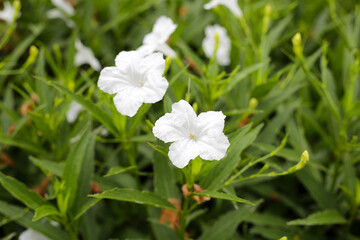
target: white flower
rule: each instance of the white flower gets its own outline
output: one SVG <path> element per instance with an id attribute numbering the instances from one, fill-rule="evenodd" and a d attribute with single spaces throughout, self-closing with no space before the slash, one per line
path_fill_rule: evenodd
<path id="1" fill-rule="evenodd" d="M 225 115 L 220 111 L 211 111 L 202 113 L 197 116 L 195 112 L 188 102 L 182 100 L 173 104 L 171 113 L 167 113 L 156 121 L 153 131 L 154 136 L 167 143 L 173 142 L 170 146 L 168 155 L 174 165 L 179 168 L 183 168 L 188 164 L 190 160 L 195 158 L 199 155 L 203 160 L 220 160 L 225 156 L 226 151 L 230 144 L 223 132 Z"/>
<path id="2" fill-rule="evenodd" d="M 230 57 L 231 43 L 226 31 L 226 29 L 218 25 L 212 25 L 214 26 L 210 26 L 206 27 L 205 32 L 205 37 L 202 43 L 202 46 L 207 57 L 210 58 L 212 57 L 214 52 L 216 41 L 216 34 L 218 35 L 219 39 L 218 46 L 216 54 L 216 58 L 219 64 L 224 66 L 230 64 Z"/>
<path id="3" fill-rule="evenodd" d="M 165 16 L 160 16 L 154 24 L 152 32 L 146 35 L 145 36 L 143 40 L 143 44 L 139 49 L 140 51 L 144 51 L 148 53 L 155 52 L 153 51 L 158 51 L 164 53 L 166 56 L 175 57 L 176 55 L 175 51 L 169 47 L 166 43 L 166 42 L 171 34 L 176 30 L 177 26 L 171 19 Z"/>
<path id="4" fill-rule="evenodd" d="M 207 10 L 214 8 L 219 5 L 223 5 L 227 7 L 236 17 L 240 17 L 243 15 L 242 12 L 242 11 L 239 6 L 237 0 L 211 0 L 210 2 L 204 5 L 204 8 Z"/>
<path id="5" fill-rule="evenodd" d="M 75 43 L 75 47 L 77 51 L 75 55 L 75 59 L 74 60 L 75 66 L 79 66 L 87 63 L 88 64 L 95 70 L 100 72 L 101 66 L 98 60 L 99 59 L 96 59 L 91 49 L 87 47 L 84 46 L 78 38 Z"/>
<path id="6" fill-rule="evenodd" d="M 121 51 L 115 59 L 116 67 L 107 67 L 102 70 L 98 81 L 98 87 L 103 91 L 110 94 L 116 94 L 114 98 L 114 102 L 117 109 L 120 113 L 131 117 L 135 115 L 142 103 L 154 103 L 159 101 L 163 98 L 168 86 L 167 80 L 162 76 L 165 69 L 165 61 L 161 53 L 152 53 L 145 56 L 141 51 Z"/>
<path id="7" fill-rule="evenodd" d="M 20 240 L 50 240 L 50 239 L 40 233 L 37 232 L 31 229 L 28 229 L 24 231 L 20 234 L 19 239 Z"/>
<path id="8" fill-rule="evenodd" d="M 5 22 L 10 23 L 13 19 L 15 12 L 14 8 L 13 7 L 9 2 L 5 2 L 4 4 L 4 8 L 1 12 L 0 10 L 0 19 L 4 20 Z"/>
<path id="9" fill-rule="evenodd" d="M 80 104 L 74 101 L 72 103 L 71 101 L 70 107 L 66 114 L 66 118 L 69 123 L 73 123 L 77 118 L 79 114 L 83 108 Z"/>
<path id="10" fill-rule="evenodd" d="M 75 23 L 61 12 L 60 10 L 56 9 L 52 9 L 47 12 L 47 16 L 49 19 L 53 19 L 57 18 L 61 19 L 66 23 L 69 28 L 73 28 L 75 27 Z"/>
<path id="11" fill-rule="evenodd" d="M 75 27 L 75 23 L 69 18 L 69 16 L 73 16 L 75 13 L 75 11 L 73 7 L 70 3 L 65 0 L 51 0 L 52 2 L 58 9 L 52 9 L 47 12 L 47 17 L 51 19 L 58 18 L 62 19 L 68 26 L 68 27 L 73 28 Z"/>
<path id="12" fill-rule="evenodd" d="M 70 3 L 65 0 L 51 0 L 52 3 L 58 8 L 62 10 L 67 14 L 70 16 L 73 16 L 75 13 L 75 11 L 73 7 Z"/>

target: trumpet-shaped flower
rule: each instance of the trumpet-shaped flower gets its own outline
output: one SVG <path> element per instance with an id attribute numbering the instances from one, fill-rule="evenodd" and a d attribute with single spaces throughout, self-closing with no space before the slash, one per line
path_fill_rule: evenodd
<path id="1" fill-rule="evenodd" d="M 183 168 L 188 164 L 190 160 L 195 158 L 199 155 L 203 160 L 219 160 L 224 157 L 230 144 L 223 132 L 225 115 L 220 111 L 211 111 L 202 113 L 197 116 L 195 112 L 188 102 L 182 100 L 173 104 L 171 113 L 167 113 L 156 121 L 153 131 L 154 136 L 167 143 L 173 142 L 170 146 L 168 155 L 174 165 L 179 168 Z"/>
<path id="2" fill-rule="evenodd" d="M 216 58 L 219 64 L 225 66 L 230 64 L 230 57 L 231 43 L 226 31 L 226 29 L 218 25 L 212 25 L 214 26 L 210 26 L 206 27 L 205 32 L 205 37 L 202 43 L 202 46 L 207 57 L 210 58 L 213 56 L 216 44 L 216 39 L 218 36 L 218 47 L 216 51 Z"/>
<path id="3" fill-rule="evenodd" d="M 4 8 L 1 12 L 0 10 L 0 19 L 6 21 L 4 22 L 10 23 L 13 19 L 15 13 L 15 9 L 13 7 L 9 2 L 5 2 L 4 4 Z"/>
<path id="4" fill-rule="evenodd" d="M 166 43 L 166 42 L 171 34 L 176 30 L 177 26 L 171 19 L 165 16 L 160 16 L 154 24 L 152 32 L 146 35 L 145 36 L 143 40 L 143 44 L 139 49 L 140 51 L 144 51 L 148 53 L 155 52 L 153 51 L 158 51 L 164 53 L 166 56 L 175 57 L 176 55 L 175 51 L 169 47 Z"/>
<path id="5" fill-rule="evenodd" d="M 80 104 L 74 101 L 72 103 L 71 101 L 70 107 L 66 114 L 66 118 L 69 123 L 73 123 L 77 118 L 79 114 L 83 108 Z"/>
<path id="6" fill-rule="evenodd" d="M 31 229 L 28 229 L 24 231 L 20 234 L 19 239 L 20 240 L 50 240 L 50 239 L 40 233 L 37 232 Z"/>
<path id="7" fill-rule="evenodd" d="M 240 17 L 243 15 L 242 12 L 242 11 L 239 6 L 237 0 L 211 0 L 210 2 L 204 5 L 204 9 L 208 10 L 214 8 L 219 5 L 223 5 L 227 7 L 236 17 Z"/>
<path id="8" fill-rule="evenodd" d="M 138 110 L 143 103 L 154 103 L 159 101 L 163 98 L 168 86 L 168 81 L 162 76 L 165 69 L 165 61 L 161 53 L 152 53 L 145 56 L 143 52 L 137 51 L 121 51 L 115 59 L 116 67 L 107 67 L 102 70 L 98 81 L 98 87 L 103 91 L 110 94 L 116 94 L 113 100 L 117 109 L 120 113 L 131 117 L 135 115 Z"/>
<path id="9" fill-rule="evenodd" d="M 75 43 L 76 52 L 74 61 L 75 65 L 76 66 L 80 66 L 84 64 L 88 64 L 95 70 L 100 72 L 101 66 L 97 58 L 96 59 L 91 49 L 87 47 L 86 48 L 78 38 Z"/>

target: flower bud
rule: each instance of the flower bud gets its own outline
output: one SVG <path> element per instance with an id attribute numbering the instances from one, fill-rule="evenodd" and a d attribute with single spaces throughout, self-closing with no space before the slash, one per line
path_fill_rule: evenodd
<path id="1" fill-rule="evenodd" d="M 258 100 L 255 98 L 251 98 L 249 104 L 249 108 L 250 110 L 254 110 L 257 106 L 258 104 Z"/>
<path id="2" fill-rule="evenodd" d="M 297 57 L 301 59 L 303 58 L 302 40 L 301 34 L 300 33 L 296 33 L 292 39 L 293 49 L 294 52 Z"/>
<path id="3" fill-rule="evenodd" d="M 173 59 L 169 56 L 167 56 L 165 62 L 165 69 L 163 75 L 164 76 L 165 76 L 171 64 L 172 60 Z"/>

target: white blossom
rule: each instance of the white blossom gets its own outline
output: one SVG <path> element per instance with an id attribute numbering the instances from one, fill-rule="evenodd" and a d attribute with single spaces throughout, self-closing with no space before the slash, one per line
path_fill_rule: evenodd
<path id="1" fill-rule="evenodd" d="M 75 10 L 71 4 L 65 0 L 51 0 L 52 3 L 57 7 L 56 9 L 52 9 L 47 12 L 47 17 L 51 19 L 53 19 L 58 18 L 63 20 L 68 26 L 68 27 L 73 28 L 75 27 L 75 24 L 69 17 L 73 16 L 75 14 Z"/>
<path id="2" fill-rule="evenodd" d="M 120 113 L 131 117 L 135 115 L 138 110 L 143 103 L 154 103 L 159 101 L 163 98 L 168 86 L 168 81 L 162 76 L 165 69 L 165 61 L 161 53 L 153 53 L 146 55 L 139 51 L 121 51 L 115 59 L 116 67 L 107 67 L 102 70 L 98 81 L 98 87 L 103 91 L 110 94 L 116 94 L 113 99 L 116 107 Z"/>
<path id="3" fill-rule="evenodd" d="M 214 8 L 219 5 L 223 5 L 227 7 L 236 17 L 240 17 L 243 15 L 242 11 L 239 6 L 237 0 L 211 0 L 210 2 L 204 5 L 204 8 L 208 10 Z"/>
<path id="4" fill-rule="evenodd" d="M 205 32 L 205 37 L 202 43 L 202 46 L 207 57 L 210 58 L 213 56 L 215 48 L 216 42 L 216 36 L 217 34 L 219 39 L 218 46 L 216 53 L 216 58 L 219 64 L 225 66 L 230 64 L 230 58 L 231 42 L 227 34 L 226 29 L 218 25 L 212 25 L 214 26 L 210 26 L 206 27 Z"/>
<path id="5" fill-rule="evenodd" d="M 4 8 L 1 12 L 0 10 L 0 19 L 1 19 L 8 23 L 12 23 L 10 22 L 12 21 L 14 17 L 15 11 L 14 7 L 8 2 L 8 1 L 4 3 Z"/>
<path id="6" fill-rule="evenodd" d="M 31 229 L 28 229 L 24 231 L 20 234 L 19 239 L 20 240 L 50 240 L 50 239 L 40 233 L 37 232 Z"/>
<path id="7" fill-rule="evenodd" d="M 101 66 L 97 58 L 96 59 L 91 49 L 87 47 L 84 46 L 78 38 L 75 43 L 76 52 L 74 62 L 75 66 L 80 66 L 84 64 L 88 64 L 95 70 L 100 72 Z"/>
<path id="8" fill-rule="evenodd" d="M 179 168 L 185 167 L 191 159 L 195 159 L 198 155 L 205 160 L 219 160 L 224 157 L 230 144 L 223 132 L 225 115 L 220 111 L 212 111 L 201 113 L 197 116 L 195 112 L 189 103 L 183 100 L 173 104 L 171 113 L 167 113 L 156 121 L 153 131 L 154 136 L 167 143 L 173 142 L 170 146 L 168 155 L 174 165 Z"/>
<path id="9" fill-rule="evenodd" d="M 64 11 L 67 15 L 72 16 L 75 14 L 75 11 L 73 7 L 70 3 L 65 0 L 51 0 L 52 3 L 58 8 Z"/>
<path id="10" fill-rule="evenodd" d="M 47 11 L 47 17 L 50 19 L 54 19 L 58 18 L 63 20 L 69 28 L 73 28 L 75 27 L 75 23 L 69 18 L 63 14 L 63 12 L 57 9 L 49 9 L 51 10 Z"/>
<path id="11" fill-rule="evenodd" d="M 72 103 L 71 101 L 70 107 L 66 114 L 66 118 L 69 123 L 73 123 L 77 118 L 79 114 L 83 108 L 80 104 L 74 101 Z"/>
<path id="12" fill-rule="evenodd" d="M 166 42 L 172 33 L 176 30 L 177 26 L 177 25 L 173 23 L 172 19 L 169 18 L 165 16 L 160 16 L 154 24 L 152 32 L 146 35 L 145 36 L 143 40 L 143 44 L 139 49 L 140 51 L 144 51 L 148 53 L 155 52 L 153 51 L 158 51 L 163 53 L 167 56 L 173 57 L 177 56 L 174 50 L 170 48 Z"/>

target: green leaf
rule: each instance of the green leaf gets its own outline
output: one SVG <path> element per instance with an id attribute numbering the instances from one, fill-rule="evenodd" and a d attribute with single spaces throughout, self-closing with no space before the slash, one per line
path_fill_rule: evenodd
<path id="1" fill-rule="evenodd" d="M 214 167 L 210 173 L 201 181 L 200 185 L 206 189 L 211 190 L 215 189 L 220 186 L 223 182 L 231 173 L 235 169 L 237 165 L 240 161 L 240 155 L 243 150 L 255 141 L 263 125 L 259 125 L 254 130 L 250 130 L 252 124 L 248 124 L 248 125 L 239 130 L 236 134 L 230 136 L 230 146 L 227 154 L 225 158 L 220 160 Z"/>
<path id="2" fill-rule="evenodd" d="M 89 200 L 78 209 L 77 210 L 75 214 L 73 215 L 75 216 L 74 219 L 75 220 L 79 219 L 82 215 L 86 213 L 89 209 L 98 203 L 101 199 L 96 199 L 94 198 Z"/>
<path id="3" fill-rule="evenodd" d="M 72 92 L 68 89 L 60 84 L 55 82 L 46 82 L 51 86 L 52 86 L 72 99 L 82 105 L 85 109 L 91 113 L 93 117 L 103 124 L 111 133 L 117 136 L 118 132 L 116 127 L 113 122 L 112 117 L 110 116 L 92 102 L 84 98 L 82 95 L 76 94 Z"/>
<path id="4" fill-rule="evenodd" d="M 326 225 L 341 224 L 345 224 L 346 220 L 337 210 L 333 209 L 328 209 L 328 210 L 317 212 L 310 215 L 306 218 L 304 219 L 298 219 L 291 221 L 286 224 L 290 225 L 304 225 L 308 226 L 319 225 Z"/>
<path id="5" fill-rule="evenodd" d="M 156 207 L 163 208 L 175 211 L 177 211 L 175 207 L 169 202 L 165 199 L 158 195 L 154 193 L 145 191 L 140 191 L 132 189 L 122 189 L 114 188 L 116 189 L 109 190 L 99 194 L 91 195 L 90 196 L 92 197 L 104 199 L 111 199 L 115 200 L 131 202 L 141 204 L 151 205 Z"/>
<path id="6" fill-rule="evenodd" d="M 52 205 L 43 205 L 35 210 L 35 213 L 32 220 L 35 221 L 37 221 L 47 216 L 54 215 L 60 215 L 60 213 L 57 208 Z"/>
<path id="7" fill-rule="evenodd" d="M 23 203 L 27 206 L 32 209 L 36 209 L 41 206 L 47 204 L 48 204 L 46 200 L 43 199 L 40 195 L 33 191 L 29 189 L 26 185 L 14 178 L 6 175 L 0 172 L 0 182 L 3 187 L 8 191 L 17 199 Z"/>
<path id="8" fill-rule="evenodd" d="M 68 240 L 70 239 L 69 235 L 58 227 L 54 227 L 49 223 L 45 221 L 41 221 L 35 222 L 32 221 L 32 216 L 31 212 L 26 209 L 13 205 L 11 205 L 5 202 L 0 200 L 0 213 L 7 217 L 12 219 L 18 223 L 26 228 L 30 228 L 44 235 L 53 240 Z"/>
<path id="9" fill-rule="evenodd" d="M 136 168 L 135 166 L 125 167 L 117 166 L 112 168 L 111 168 L 105 176 L 104 174 L 104 177 L 108 177 L 118 174 L 126 172 L 133 170 L 137 169 Z"/>
<path id="10" fill-rule="evenodd" d="M 29 158 L 33 164 L 34 164 L 44 171 L 50 172 L 51 173 L 59 177 L 62 177 L 64 169 L 64 162 L 62 162 L 58 163 L 53 161 L 47 160 L 41 160 L 32 156 L 29 157 Z"/>
<path id="11" fill-rule="evenodd" d="M 234 210 L 227 213 L 219 217 L 211 226 L 207 227 L 205 231 L 203 233 L 198 240 L 211 240 L 228 239 L 235 231 L 238 225 L 243 221 L 244 221 L 254 208 L 255 207 L 250 207 L 245 205 L 236 210 Z"/>
<path id="12" fill-rule="evenodd" d="M 74 203 L 76 198 L 80 197 L 77 192 L 83 190 L 80 184 L 83 177 L 82 170 L 85 168 L 91 166 L 83 166 L 83 163 L 91 158 L 91 157 L 87 155 L 93 151 L 94 135 L 90 131 L 88 126 L 86 130 L 83 134 L 78 142 L 74 146 L 71 150 L 66 161 L 65 166 L 63 173 L 62 180 L 64 185 L 60 195 L 57 199 L 60 211 L 63 213 L 70 210 Z M 90 180 L 88 183 L 90 188 Z M 83 197 L 86 197 L 86 192 Z"/>
<path id="13" fill-rule="evenodd" d="M 196 193 L 191 193 L 191 195 L 203 196 L 207 196 L 213 198 L 222 199 L 236 202 L 250 204 L 250 205 L 254 205 L 255 204 L 245 199 L 240 198 L 234 195 L 220 192 L 208 191 L 202 191 L 204 192 Z"/>
<path id="14" fill-rule="evenodd" d="M 2 134 L 0 134 L 0 143 L 7 145 L 9 145 L 21 148 L 22 149 L 29 151 L 33 153 L 39 154 L 46 155 L 46 152 L 39 146 L 26 140 L 18 138 L 16 138 Z"/>

